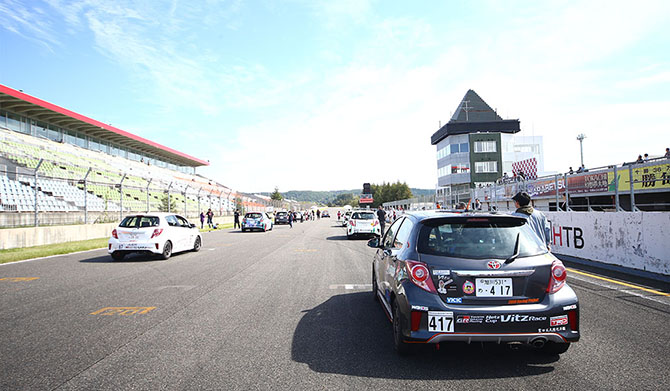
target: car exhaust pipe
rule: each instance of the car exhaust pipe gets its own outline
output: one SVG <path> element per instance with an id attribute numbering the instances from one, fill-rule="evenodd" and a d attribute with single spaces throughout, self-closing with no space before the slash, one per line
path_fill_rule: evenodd
<path id="1" fill-rule="evenodd" d="M 533 347 L 537 349 L 541 349 L 545 344 L 547 341 L 548 340 L 544 337 L 538 337 L 530 341 L 530 343 Z"/>

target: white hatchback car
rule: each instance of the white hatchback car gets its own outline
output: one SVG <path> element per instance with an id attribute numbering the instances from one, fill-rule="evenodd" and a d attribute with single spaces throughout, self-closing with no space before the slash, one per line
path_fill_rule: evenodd
<path id="1" fill-rule="evenodd" d="M 379 221 L 374 211 L 354 211 L 348 220 L 347 224 L 347 239 L 351 239 L 357 235 L 366 235 L 381 236 Z"/>
<path id="2" fill-rule="evenodd" d="M 148 213 L 146 214 L 138 214 L 125 217 L 119 225 L 113 231 L 108 243 L 108 252 L 114 260 L 122 260 L 128 253 L 137 253 L 158 254 L 163 259 L 168 259 L 173 253 L 190 250 L 199 251 L 202 246 L 202 237 L 198 229 L 194 224 L 190 224 L 186 219 L 178 215 L 170 213 Z"/>

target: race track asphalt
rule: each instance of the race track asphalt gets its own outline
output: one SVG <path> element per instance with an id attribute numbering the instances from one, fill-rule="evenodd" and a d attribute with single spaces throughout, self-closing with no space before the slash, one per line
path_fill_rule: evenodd
<path id="1" fill-rule="evenodd" d="M 104 249 L 0 266 L 0 294 L 1 390 L 194 390 L 339 389 L 592 390 L 670 390 L 670 297 L 571 273 L 568 281 L 580 298 L 582 340 L 561 356 L 541 356 L 528 349 L 512 350 L 504 346 L 456 345 L 441 348 L 426 347 L 405 358 L 393 353 L 391 325 L 370 292 L 371 262 L 375 250 L 366 246 L 366 240 L 349 240 L 334 218 L 276 227 L 272 232 L 240 233 L 238 229 L 205 233 L 202 251 L 177 254 L 167 261 L 135 257 L 113 262 Z M 106 307 L 149 307 L 121 315 Z"/>

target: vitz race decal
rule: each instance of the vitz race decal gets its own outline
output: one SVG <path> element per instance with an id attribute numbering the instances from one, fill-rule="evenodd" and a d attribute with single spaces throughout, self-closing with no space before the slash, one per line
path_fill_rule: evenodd
<path id="1" fill-rule="evenodd" d="M 474 293 L 475 286 L 473 285 L 475 284 L 470 281 L 465 281 L 462 287 L 464 293 L 466 294 L 470 294 Z"/>

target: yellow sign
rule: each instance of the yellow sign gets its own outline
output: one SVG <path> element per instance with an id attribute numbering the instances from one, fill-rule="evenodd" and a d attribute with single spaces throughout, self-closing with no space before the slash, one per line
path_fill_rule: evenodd
<path id="1" fill-rule="evenodd" d="M 106 307 L 91 313 L 91 315 L 124 315 L 145 314 L 157 307 Z"/>
<path id="2" fill-rule="evenodd" d="M 26 281 L 30 281 L 35 280 L 40 278 L 38 277 L 6 277 L 4 278 L 0 278 L 0 281 L 17 282 Z"/>
<path id="3" fill-rule="evenodd" d="M 634 190 L 665 189 L 670 189 L 670 164 L 660 164 L 651 166 L 637 167 L 633 166 L 632 171 L 632 177 L 634 185 Z M 618 181 L 618 191 L 630 191 L 630 167 L 622 168 L 617 169 Z M 608 191 L 614 191 L 614 174 L 612 170 L 608 174 Z"/>

